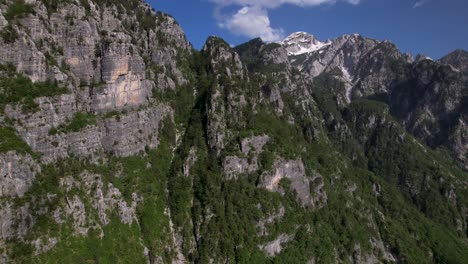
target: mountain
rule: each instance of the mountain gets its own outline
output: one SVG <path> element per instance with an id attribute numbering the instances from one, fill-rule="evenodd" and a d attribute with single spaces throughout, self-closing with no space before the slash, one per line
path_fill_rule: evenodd
<path id="1" fill-rule="evenodd" d="M 465 51 L 456 51 L 437 61 L 401 53 L 393 43 L 353 34 L 322 42 L 306 32 L 296 32 L 280 43 L 268 43 L 255 39 L 233 48 L 219 37 L 209 37 L 201 51 L 194 50 L 174 17 L 154 10 L 142 1 L 100 0 L 6 1 L 0 3 L 0 263 L 82 263 L 86 262 L 165 263 L 467 263 L 468 259 L 467 60 Z"/>
<path id="2" fill-rule="evenodd" d="M 440 59 L 439 62 L 442 64 L 450 65 L 454 67 L 456 71 L 462 71 L 465 76 L 466 77 L 468 73 L 467 64 L 468 66 L 468 52 L 460 49 L 458 49 Z"/>
<path id="3" fill-rule="evenodd" d="M 300 55 L 305 53 L 309 53 L 320 50 L 327 46 L 331 43 L 330 41 L 322 42 L 318 40 L 312 35 L 308 33 L 304 32 L 297 32 L 292 34 L 285 39 L 279 43 L 286 49 L 289 55 Z"/>

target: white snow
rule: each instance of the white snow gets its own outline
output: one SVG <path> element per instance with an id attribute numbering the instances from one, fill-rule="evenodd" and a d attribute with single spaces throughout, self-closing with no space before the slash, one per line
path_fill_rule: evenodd
<path id="1" fill-rule="evenodd" d="M 313 44 L 308 47 L 306 47 L 300 46 L 300 49 L 298 51 L 294 52 L 289 52 L 288 55 L 295 55 L 295 56 L 303 54 L 308 53 L 314 52 L 320 50 L 325 47 L 331 44 L 332 43 L 326 43 L 318 42 L 317 44 Z"/>
<path id="2" fill-rule="evenodd" d="M 278 43 L 282 45 L 287 47 L 289 56 L 295 55 L 295 56 L 320 50 L 327 46 L 331 44 L 331 41 L 323 42 L 318 40 L 312 35 L 308 33 L 304 32 L 297 32 L 290 35 L 284 40 Z"/>

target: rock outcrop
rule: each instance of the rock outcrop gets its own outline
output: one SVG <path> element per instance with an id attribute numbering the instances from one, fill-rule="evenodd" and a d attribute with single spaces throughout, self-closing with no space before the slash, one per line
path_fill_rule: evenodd
<path id="1" fill-rule="evenodd" d="M 23 155 L 13 152 L 7 152 L 9 153 L 0 154 L 0 197 L 22 197 L 33 183 L 38 173 L 40 173 L 40 167 L 34 159 L 29 155 Z"/>
<path id="2" fill-rule="evenodd" d="M 283 249 L 284 245 L 293 239 L 293 237 L 285 234 L 281 234 L 278 238 L 263 245 L 259 245 L 259 248 L 263 251 L 269 256 L 272 257 L 280 253 Z"/>
<path id="3" fill-rule="evenodd" d="M 269 136 L 265 135 L 257 136 L 246 138 L 241 141 L 240 148 L 244 158 L 241 158 L 237 156 L 227 156 L 223 164 L 225 174 L 227 179 L 235 179 L 238 175 L 245 174 L 251 174 L 259 169 L 258 160 L 259 155 L 261 154 L 264 146 L 269 140 Z"/>
<path id="4" fill-rule="evenodd" d="M 285 191 L 280 183 L 284 179 L 290 180 L 290 189 L 296 193 L 297 197 L 303 206 L 315 208 L 323 206 L 327 201 L 327 196 L 324 190 L 324 185 L 322 177 L 320 174 L 316 173 L 312 176 L 307 176 L 305 170 L 304 163 L 300 160 L 291 160 L 277 159 L 273 164 L 272 173 L 265 173 L 262 177 L 261 187 L 274 192 L 284 193 Z"/>

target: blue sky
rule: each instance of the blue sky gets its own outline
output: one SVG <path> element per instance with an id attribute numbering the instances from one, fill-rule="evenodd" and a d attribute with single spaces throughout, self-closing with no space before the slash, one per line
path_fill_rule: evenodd
<path id="1" fill-rule="evenodd" d="M 403 52 L 410 52 L 415 55 L 419 53 L 423 53 L 436 59 L 458 48 L 468 50 L 468 0 L 260 0 L 256 1 L 250 0 L 147 0 L 154 8 L 173 15 L 180 24 L 186 33 L 190 42 L 198 49 L 202 47 L 207 37 L 211 35 L 220 36 L 232 45 L 237 45 L 259 36 L 270 41 L 275 41 L 297 31 L 307 31 L 322 40 L 335 38 L 343 34 L 358 33 L 365 36 L 381 40 L 389 39 L 396 44 Z"/>

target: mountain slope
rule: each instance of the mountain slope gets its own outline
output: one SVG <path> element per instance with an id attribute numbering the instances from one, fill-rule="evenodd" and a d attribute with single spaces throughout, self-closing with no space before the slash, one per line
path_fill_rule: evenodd
<path id="1" fill-rule="evenodd" d="M 201 51 L 193 50 L 180 27 L 172 17 L 153 10 L 141 1 L 65 1 L 2 1 L 0 21 L 0 108 L 0 263 L 32 262 L 233 263 L 336 263 L 464 263 L 468 261 L 468 175 L 466 171 L 466 86 L 463 55 L 450 56 L 440 62 L 414 60 L 387 41 L 377 41 L 357 35 L 346 35 L 324 43 L 303 32 L 295 34 L 283 42 L 266 44 L 256 39 L 234 48 L 220 38 L 210 37 Z"/>

